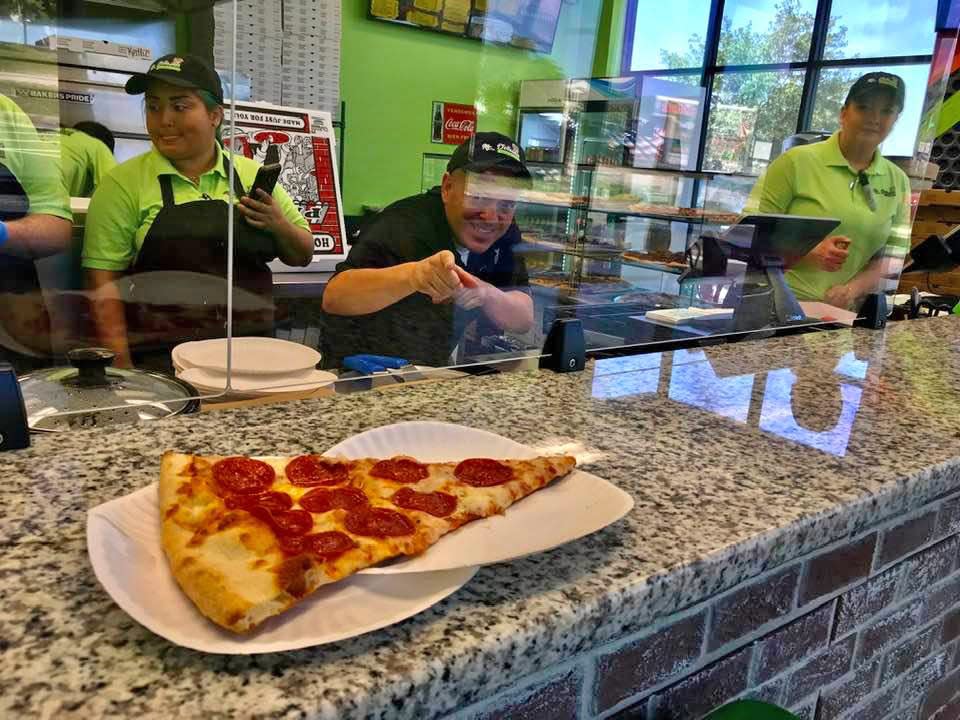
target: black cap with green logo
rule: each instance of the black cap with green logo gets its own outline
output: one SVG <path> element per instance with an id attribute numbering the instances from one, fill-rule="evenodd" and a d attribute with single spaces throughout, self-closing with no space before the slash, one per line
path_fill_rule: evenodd
<path id="1" fill-rule="evenodd" d="M 182 87 L 209 91 L 220 104 L 224 102 L 222 83 L 218 74 L 206 61 L 194 55 L 186 54 L 169 54 L 161 57 L 152 63 L 147 72 L 133 75 L 126 83 L 125 89 L 128 94 L 135 95 L 145 93 L 151 80 L 158 80 Z"/>
<path id="2" fill-rule="evenodd" d="M 530 178 L 530 173 L 526 166 L 524 151 L 510 138 L 497 132 L 477 132 L 455 149 L 447 165 L 447 172 L 453 172 L 459 169 L 480 173 L 496 169 L 512 176 L 526 179 Z"/>
<path id="3" fill-rule="evenodd" d="M 885 72 L 872 72 L 863 75 L 851 86 L 844 104 L 848 103 L 852 100 L 857 100 L 881 93 L 885 93 L 893 98 L 899 111 L 904 108 L 905 94 L 905 85 L 903 79 L 897 75 Z"/>

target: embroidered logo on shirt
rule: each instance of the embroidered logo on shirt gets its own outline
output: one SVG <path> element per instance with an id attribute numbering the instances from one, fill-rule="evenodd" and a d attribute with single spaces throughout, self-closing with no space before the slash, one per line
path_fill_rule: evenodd
<path id="1" fill-rule="evenodd" d="M 896 197 L 896 191 L 891 188 L 888 189 L 874 188 L 874 191 L 886 197 Z"/>

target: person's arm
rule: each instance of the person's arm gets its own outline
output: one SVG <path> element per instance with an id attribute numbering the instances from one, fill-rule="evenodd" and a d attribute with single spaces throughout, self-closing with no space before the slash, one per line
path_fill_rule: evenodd
<path id="1" fill-rule="evenodd" d="M 69 247 L 72 230 L 72 222 L 61 217 L 44 214 L 31 214 L 19 219 L 5 222 L 7 239 L 0 247 L 0 253 L 27 259 L 37 259 L 63 252 Z"/>
<path id="2" fill-rule="evenodd" d="M 22 218 L 5 222 L 7 239 L 0 248 L 0 253 L 27 259 L 37 259 L 63 252 L 69 247 L 72 229 L 72 216 L 69 198 L 60 173 L 60 155 L 59 136 L 40 137 L 28 115 L 8 98 L 0 106 L 0 145 L 3 151 L 3 162 L 21 185 L 29 201 L 29 214 Z"/>
<path id="3" fill-rule="evenodd" d="M 891 227 L 890 235 L 887 241 L 862 270 L 846 283 L 832 288 L 825 294 L 825 300 L 833 305 L 850 309 L 857 309 L 868 294 L 884 290 L 888 280 L 894 288 L 903 268 L 905 256 L 909 250 L 911 233 L 909 200 L 910 196 L 909 181 L 904 174 L 900 179 L 898 191 L 903 200 L 899 205 Z"/>
<path id="4" fill-rule="evenodd" d="M 93 269 L 86 269 L 87 286 L 91 291 L 92 308 L 97 342 L 117 354 L 113 365 L 119 367 L 133 367 L 129 349 L 124 305 L 117 292 L 116 283 L 122 276 L 121 272 Z"/>
<path id="5" fill-rule="evenodd" d="M 246 222 L 256 228 L 269 231 L 276 239 L 279 259 L 288 265 L 307 266 L 313 258 L 314 241 L 309 226 L 293 205 L 283 188 L 277 185 L 272 196 L 261 190 L 257 191 L 258 195 L 257 199 L 245 196 L 240 199 L 236 209 L 245 217 Z M 291 218 L 288 213 L 291 207 L 296 217 Z M 288 203 L 290 208 L 285 207 Z"/>
<path id="6" fill-rule="evenodd" d="M 354 268 L 341 271 L 331 279 L 324 291 L 323 298 L 323 310 L 329 314 L 350 316 L 367 314 L 379 311 L 417 292 L 428 295 L 436 304 L 452 298 L 463 287 L 469 287 L 480 281 L 458 269 L 451 251 L 444 250 L 422 260 L 381 268 Z"/>
<path id="7" fill-rule="evenodd" d="M 528 331 L 533 325 L 534 311 L 532 298 L 525 292 L 518 290 L 502 290 L 490 284 L 480 280 L 457 268 L 457 272 L 472 279 L 477 284 L 474 288 L 466 287 L 457 294 L 456 303 L 465 309 L 481 308 L 486 316 L 500 329 L 520 333 Z"/>
<path id="8" fill-rule="evenodd" d="M 89 206 L 83 244 L 82 262 L 86 275 L 86 283 L 90 293 L 95 334 L 99 343 L 116 353 L 115 366 L 131 367 L 124 305 L 119 296 L 116 284 L 133 261 L 135 253 L 138 211 L 139 202 L 128 184 L 109 173 L 95 191 Z"/>

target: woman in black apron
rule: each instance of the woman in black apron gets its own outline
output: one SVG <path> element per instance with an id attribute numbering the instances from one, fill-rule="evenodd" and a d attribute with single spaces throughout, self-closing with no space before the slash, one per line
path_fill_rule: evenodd
<path id="1" fill-rule="evenodd" d="M 306 265 L 312 257 L 313 239 L 305 221 L 294 224 L 285 217 L 271 196 L 261 192 L 257 198 L 250 198 L 235 168 L 232 174 L 217 140 L 223 116 L 223 96 L 219 76 L 201 59 L 187 55 L 158 58 L 147 73 L 133 76 L 125 87 L 129 94 L 147 93 L 147 127 L 155 152 L 170 162 L 177 174 L 162 173 L 143 181 L 158 183 L 162 206 L 156 213 L 134 260 L 122 277 L 116 272 L 94 270 L 93 285 L 106 288 L 97 309 L 98 336 L 118 353 L 118 360 L 156 369 L 170 369 L 170 349 L 182 341 L 225 336 L 229 208 L 221 181 L 216 179 L 218 197 L 199 192 L 204 178 L 222 168 L 223 178 L 230 178 L 238 203 L 234 219 L 234 303 L 233 335 L 273 334 L 272 275 L 267 263 L 278 257 L 288 264 Z M 196 288 L 186 288 L 192 277 L 182 273 L 196 273 L 195 287 L 205 289 L 188 304 L 183 296 Z M 165 282 L 170 278 L 169 301 L 157 302 L 158 279 Z M 173 183 L 186 187 L 193 199 L 177 202 Z M 120 287 L 125 306 L 109 299 L 113 284 Z M 88 239 L 98 198 L 95 194 L 88 224 Z M 252 304 L 237 301 L 239 296 L 260 301 Z M 211 278 L 222 279 L 223 285 L 209 282 Z M 150 275 L 173 271 L 178 275 Z M 112 175 L 123 175 L 122 165 Z"/>
<path id="2" fill-rule="evenodd" d="M 209 199 L 176 204 L 170 175 L 158 177 L 163 199 L 163 208 L 156 217 L 124 282 L 127 287 L 126 321 L 134 365 L 163 371 L 170 368 L 170 349 L 181 342 L 225 336 L 226 312 L 226 292 L 228 204 L 222 200 Z M 235 318 L 234 335 L 273 335 L 272 287 L 272 273 L 267 264 L 278 256 L 276 242 L 270 233 L 252 227 L 237 213 L 234 217 L 234 286 L 254 294 L 269 304 L 268 308 Z M 225 279 L 222 292 L 213 292 L 207 305 L 186 305 L 175 302 L 177 289 L 171 287 L 171 306 L 147 302 L 137 286 L 150 282 L 146 273 L 173 271 L 201 273 Z M 234 193 L 239 199 L 246 194 L 235 171 L 233 177 Z"/>

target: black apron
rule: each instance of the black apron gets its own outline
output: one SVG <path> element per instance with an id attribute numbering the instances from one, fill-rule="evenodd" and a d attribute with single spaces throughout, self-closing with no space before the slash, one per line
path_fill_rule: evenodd
<path id="1" fill-rule="evenodd" d="M 3 329 L 4 340 L 0 342 L 0 360 L 10 362 L 20 373 L 49 365 L 51 352 L 49 315 L 43 300 L 36 266 L 33 260 L 0 254 L 0 325 Z M 0 162 L 0 221 L 6 222 L 21 219 L 29 213 L 29 199 L 23 187 L 15 176 L 4 164 Z"/>
<path id="2" fill-rule="evenodd" d="M 138 364 L 169 368 L 169 350 L 183 341 L 226 337 L 226 281 L 221 295 L 206 298 L 203 304 L 177 303 L 177 294 L 184 288 L 170 287 L 169 303 L 157 304 L 156 297 L 138 299 L 138 279 L 144 279 L 142 274 L 163 271 L 182 271 L 206 274 L 226 280 L 228 203 L 222 200 L 206 199 L 176 205 L 170 174 L 158 177 L 164 205 L 153 222 L 127 278 L 131 302 L 127 304 L 128 342 Z M 269 309 L 245 310 L 240 302 L 234 306 L 234 335 L 273 335 L 272 272 L 266 264 L 277 257 L 276 241 L 270 233 L 253 228 L 235 211 L 234 216 L 234 270 L 235 286 L 255 294 L 269 303 Z M 238 198 L 246 194 L 235 171 L 233 177 L 234 191 Z"/>

